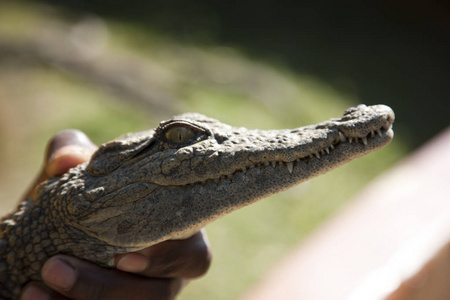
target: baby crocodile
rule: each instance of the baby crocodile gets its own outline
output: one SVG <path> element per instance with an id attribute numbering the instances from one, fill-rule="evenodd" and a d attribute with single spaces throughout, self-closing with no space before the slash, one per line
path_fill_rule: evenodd
<path id="1" fill-rule="evenodd" d="M 210 222 L 251 203 L 331 170 L 353 159 L 387 145 L 393 137 L 392 125 L 394 120 L 394 113 L 389 107 L 382 105 L 368 106 L 360 105 L 345 111 L 342 118 L 329 120 L 319 124 L 288 130 L 251 130 L 229 126 L 202 115 L 193 113 L 177 116 L 170 120 L 161 122 L 155 130 L 129 134 L 104 144 L 97 150 L 90 161 L 71 169 L 62 176 L 53 178 L 40 185 L 34 197 L 21 203 L 17 211 L 3 218 L 0 225 L 0 299 L 15 299 L 24 285 L 31 280 L 40 280 L 40 270 L 44 262 L 51 256 L 58 253 L 65 253 L 111 267 L 114 255 L 138 250 L 166 240 L 188 237 Z"/>

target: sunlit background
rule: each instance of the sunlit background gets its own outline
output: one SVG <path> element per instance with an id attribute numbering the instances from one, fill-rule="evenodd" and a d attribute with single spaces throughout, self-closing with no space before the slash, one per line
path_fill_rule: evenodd
<path id="1" fill-rule="evenodd" d="M 450 87 L 450 23 L 448 3 L 436 1 L 374 1 L 369 5 L 359 1 L 315 1 L 307 5 L 286 1 L 248 1 L 239 4 L 229 1 L 72 1 L 0 1 L 0 193 L 2 215 L 14 207 L 39 170 L 46 143 L 53 134 L 62 129 L 75 128 L 83 130 L 98 144 L 128 132 L 154 128 L 159 122 L 175 114 L 190 111 L 199 112 L 233 125 L 265 129 L 298 127 L 340 116 L 347 107 L 361 103 L 390 105 L 396 111 L 395 140 L 390 146 L 321 177 L 235 213 L 207 227 L 214 254 L 213 266 L 207 276 L 190 284 L 179 299 L 234 299 L 253 283 L 272 265 L 370 180 L 393 165 L 404 156 L 449 125 Z"/>

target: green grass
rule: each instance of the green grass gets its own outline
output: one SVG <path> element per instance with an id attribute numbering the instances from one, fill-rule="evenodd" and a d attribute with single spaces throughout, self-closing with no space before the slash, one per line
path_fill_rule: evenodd
<path id="1" fill-rule="evenodd" d="M 172 103 L 174 112 L 194 111 L 206 114 L 232 125 L 266 129 L 296 127 L 340 116 L 345 108 L 361 101 L 354 96 L 341 94 L 319 80 L 254 60 L 232 49 L 225 50 L 220 47 L 200 47 L 181 45 L 153 33 L 146 35 L 139 29 L 126 24 L 110 23 L 110 40 L 106 55 L 136 55 L 148 61 L 148 68 L 154 68 L 164 76 L 154 79 L 179 99 Z M 206 227 L 214 254 L 212 269 L 203 279 L 192 282 L 181 295 L 182 300 L 201 299 L 233 300 L 253 283 L 270 267 L 368 182 L 396 162 L 406 152 L 399 137 L 388 147 L 311 181 L 234 213 Z M 152 128 L 169 115 L 156 113 L 72 74 L 48 66 L 19 64 L 15 67 L 0 67 L 0 139 L 8 141 L 1 151 L 0 195 L 7 209 L 13 206 L 11 200 L 18 199 L 39 168 L 46 142 L 56 131 L 67 128 L 80 128 L 99 144 L 127 132 Z M 15 41 L 25 40 L 38 28 L 37 24 L 67 25 L 56 11 L 36 9 L 31 5 L 17 6 L 0 4 L 0 38 L 9 35 L 15 27 L 22 29 L 14 37 Z"/>

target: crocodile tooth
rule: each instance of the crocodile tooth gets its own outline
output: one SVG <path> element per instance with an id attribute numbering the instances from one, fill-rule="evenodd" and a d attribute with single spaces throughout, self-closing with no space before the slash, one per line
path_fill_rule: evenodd
<path id="1" fill-rule="evenodd" d="M 352 143 L 353 142 L 353 138 L 349 137 L 348 141 L 349 139 L 349 143 Z"/>
<path id="2" fill-rule="evenodd" d="M 367 137 L 362 137 L 361 139 L 363 143 L 363 144 L 367 146 L 368 142 L 367 141 Z"/>
<path id="3" fill-rule="evenodd" d="M 267 161 L 264 161 L 264 166 L 268 166 L 270 164 L 269 161 L 265 160 Z"/>
<path id="4" fill-rule="evenodd" d="M 328 147 L 326 147 L 325 150 L 327 154 L 330 154 L 330 151 Z"/>
<path id="5" fill-rule="evenodd" d="M 335 146 L 331 144 L 330 148 L 333 150 L 335 149 Z"/>
<path id="6" fill-rule="evenodd" d="M 387 132 L 388 131 L 392 129 L 392 124 L 387 121 L 385 127 Z"/>
<path id="7" fill-rule="evenodd" d="M 378 129 L 376 131 L 379 137 L 383 136 L 382 135 L 381 131 L 382 130 Z"/>
<path id="8" fill-rule="evenodd" d="M 292 161 L 290 162 L 286 162 L 286 163 L 287 168 L 290 174 L 291 172 L 292 174 L 293 170 L 294 165 Z"/>
<path id="9" fill-rule="evenodd" d="M 346 142 L 346 138 L 344 134 L 343 133 L 339 131 L 339 137 L 341 142 Z"/>
<path id="10" fill-rule="evenodd" d="M 323 157 L 325 155 L 325 151 L 322 149 L 321 151 L 320 149 L 320 155 L 321 153 Z"/>
<path id="11" fill-rule="evenodd" d="M 273 168 L 275 168 L 276 164 L 276 161 L 272 161 L 272 163 L 271 163 Z"/>
<path id="12" fill-rule="evenodd" d="M 375 131 L 371 131 L 371 137 L 374 137 L 375 135 Z"/>
<path id="13" fill-rule="evenodd" d="M 314 153 L 317 158 L 320 158 L 320 154 L 317 152 L 315 153 Z"/>

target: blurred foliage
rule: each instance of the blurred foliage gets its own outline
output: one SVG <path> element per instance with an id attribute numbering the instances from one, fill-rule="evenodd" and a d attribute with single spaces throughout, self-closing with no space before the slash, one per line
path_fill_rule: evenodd
<path id="1" fill-rule="evenodd" d="M 71 127 L 82 129 L 98 144 L 127 132 L 147 129 L 176 113 L 195 111 L 209 115 L 232 125 L 266 129 L 273 128 L 292 128 L 340 116 L 347 107 L 364 101 L 354 93 L 341 90 L 311 75 L 297 74 L 279 64 L 274 67 L 262 59 L 249 56 L 236 48 L 213 45 L 180 44 L 176 39 L 132 23 L 100 18 L 92 15 L 23 2 L 1 2 L 0 7 L 0 137 L 3 142 L 0 151 L 0 196 L 4 203 L 3 212 L 10 209 L 37 173 L 47 140 L 58 130 Z M 179 299 L 234 299 L 255 281 L 269 267 L 370 180 L 393 164 L 407 151 L 400 136 L 388 147 L 328 174 L 232 214 L 207 227 L 215 256 L 211 270 L 205 278 L 191 283 Z"/>
<path id="2" fill-rule="evenodd" d="M 416 0 L 406 1 L 378 1 L 338 0 L 332 1 L 254 0 L 238 2 L 217 0 L 165 1 L 159 0 L 151 1 L 129 0 L 125 6 L 122 1 L 108 1 L 108 5 L 99 0 L 35 0 L 130 23 L 149 30 L 155 30 L 184 44 L 229 45 L 240 49 L 253 57 L 259 57 L 298 72 L 320 78 L 342 93 L 355 95 L 365 103 L 372 104 L 387 102 L 397 111 L 396 129 L 411 146 L 416 147 L 449 125 L 448 118 L 450 91 L 449 79 L 450 71 L 450 2 L 441 0 L 425 1 Z"/>

